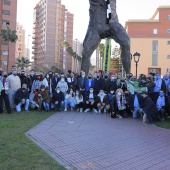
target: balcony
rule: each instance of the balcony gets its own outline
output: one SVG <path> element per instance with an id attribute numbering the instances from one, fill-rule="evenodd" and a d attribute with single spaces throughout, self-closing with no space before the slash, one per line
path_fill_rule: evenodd
<path id="1" fill-rule="evenodd" d="M 33 49 L 37 49 L 38 47 L 34 45 L 32 48 Z"/>
<path id="2" fill-rule="evenodd" d="M 31 42 L 33 43 L 31 44 L 37 44 L 39 42 L 35 40 Z"/>
<path id="3" fill-rule="evenodd" d="M 38 32 L 37 28 L 36 30 L 33 31 L 33 34 L 37 34 Z"/>
<path id="4" fill-rule="evenodd" d="M 32 54 L 37 54 L 38 52 L 37 51 L 33 51 Z"/>
<path id="5" fill-rule="evenodd" d="M 34 39 L 38 38 L 38 34 L 37 36 L 36 34 L 31 38 Z"/>

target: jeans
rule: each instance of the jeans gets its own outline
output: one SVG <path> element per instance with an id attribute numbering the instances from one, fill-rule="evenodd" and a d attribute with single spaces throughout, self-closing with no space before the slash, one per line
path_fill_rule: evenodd
<path id="1" fill-rule="evenodd" d="M 9 90 L 8 95 L 10 103 L 10 107 L 11 109 L 15 108 L 14 100 L 16 91 L 12 90 Z"/>
<path id="2" fill-rule="evenodd" d="M 163 119 L 165 116 L 166 110 L 165 109 L 161 109 L 158 111 L 161 118 Z"/>
<path id="3" fill-rule="evenodd" d="M 50 109 L 49 103 L 45 102 L 43 102 L 43 105 L 46 111 L 49 111 Z"/>
<path id="4" fill-rule="evenodd" d="M 133 118 L 135 118 L 139 117 L 139 113 L 142 118 L 143 114 L 143 109 L 142 108 L 138 109 L 139 108 L 134 108 L 133 114 Z"/>
<path id="5" fill-rule="evenodd" d="M 51 108 L 55 108 L 53 109 L 57 110 L 59 109 L 61 111 L 62 110 L 64 105 L 64 101 L 60 101 L 62 102 L 58 102 L 58 104 L 53 104 L 52 102 L 51 107 Z"/>
<path id="6" fill-rule="evenodd" d="M 17 106 L 16 104 L 16 111 L 19 112 L 21 111 L 21 106 L 24 105 L 20 102 Z M 29 99 L 26 99 L 25 102 L 25 111 L 27 111 L 29 107 Z"/>
<path id="7" fill-rule="evenodd" d="M 70 101 L 66 99 L 65 98 L 64 103 L 65 108 L 69 107 L 67 106 L 70 105 L 71 109 L 75 107 L 75 102 L 74 101 Z"/>

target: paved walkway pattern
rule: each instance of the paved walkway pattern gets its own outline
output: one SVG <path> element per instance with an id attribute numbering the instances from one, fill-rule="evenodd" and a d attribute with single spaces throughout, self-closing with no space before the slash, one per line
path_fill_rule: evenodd
<path id="1" fill-rule="evenodd" d="M 141 120 L 125 119 L 111 119 L 109 115 L 110 114 L 83 113 L 73 112 L 60 112 L 62 113 L 57 113 L 47 119 L 34 128 L 27 132 L 27 136 L 47 152 L 67 169 L 90 170 L 162 170 L 170 170 L 170 131 L 156 127 L 153 125 L 142 124 Z"/>

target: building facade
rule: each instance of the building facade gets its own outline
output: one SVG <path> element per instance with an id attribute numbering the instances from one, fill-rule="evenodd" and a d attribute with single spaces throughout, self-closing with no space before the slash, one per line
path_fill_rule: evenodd
<path id="1" fill-rule="evenodd" d="M 82 57 L 83 43 L 76 39 L 74 40 L 73 41 L 73 51 L 77 53 L 78 55 Z M 76 73 L 80 73 L 81 66 L 81 62 L 77 60 L 75 59 L 77 58 L 73 58 L 72 64 L 73 62 L 72 66 L 72 70 Z"/>
<path id="2" fill-rule="evenodd" d="M 7 25 L 8 23 L 11 30 L 16 30 L 16 26 L 17 8 L 17 0 L 4 0 L 0 1 L 0 30 L 2 29 L 6 29 L 7 27 Z M 15 65 L 15 54 L 16 44 L 14 43 L 9 42 L 9 48 L 8 47 L 8 43 L 4 42 L 0 37 L 1 44 L 0 45 L 1 56 L 0 54 L 0 67 L 1 67 L 5 70 L 9 70 L 10 72 L 11 70 L 12 65 Z M 7 69 L 7 65 L 8 65 L 8 69 Z M 9 51 L 7 50 L 9 49 Z"/>
<path id="3" fill-rule="evenodd" d="M 159 6 L 151 18 L 147 20 L 131 20 L 127 21 L 125 27 L 127 32 L 130 37 L 131 41 L 131 51 L 132 55 L 136 52 L 139 52 L 141 54 L 140 59 L 138 65 L 138 75 L 141 73 L 148 75 L 148 73 L 152 72 L 157 73 L 155 72 L 160 73 L 163 75 L 168 72 L 170 73 L 170 6 Z M 135 72 L 136 66 L 133 57 L 132 56 L 131 66 L 131 71 L 135 76 Z"/>
<path id="4" fill-rule="evenodd" d="M 23 57 L 27 57 L 25 51 L 25 29 L 23 29 L 23 26 L 18 23 L 17 24 L 16 31 L 18 32 L 16 34 L 18 35 L 18 39 L 16 43 L 16 45 L 15 58 L 20 58 L 21 59 Z"/>
<path id="5" fill-rule="evenodd" d="M 58 68 L 62 70 L 66 70 L 71 68 L 72 66 L 72 57 L 68 56 L 65 49 L 63 48 L 62 43 L 65 39 L 66 40 L 72 45 L 73 37 L 73 14 L 69 13 L 67 9 L 65 9 L 65 6 L 61 4 L 61 0 L 41 0 L 36 6 L 34 9 L 34 14 L 33 41 L 33 54 L 34 64 L 33 64 L 35 69 L 44 68 L 49 70 L 52 66 L 56 66 Z"/>

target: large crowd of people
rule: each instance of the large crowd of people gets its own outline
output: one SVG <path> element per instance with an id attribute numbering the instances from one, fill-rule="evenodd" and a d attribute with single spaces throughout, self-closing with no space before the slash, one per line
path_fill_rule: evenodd
<path id="1" fill-rule="evenodd" d="M 28 112 L 36 109 L 39 111 L 43 110 L 48 112 L 52 109 L 56 111 L 65 111 L 90 112 L 92 111 L 99 114 L 106 113 L 110 114 L 111 118 L 124 118 L 131 117 L 135 119 L 140 117 L 145 122 L 152 124 L 154 120 L 162 121 L 166 118 L 170 118 L 170 75 L 166 74 L 161 78 L 160 73 L 151 73 L 147 76 L 141 73 L 137 80 L 131 73 L 126 75 L 126 77 L 122 77 L 120 74 L 96 72 L 93 74 L 85 75 L 85 72 L 81 71 L 79 75 L 74 73 L 69 69 L 67 74 L 63 72 L 59 73 L 54 73 L 51 71 L 45 74 L 31 70 L 27 76 L 25 70 L 21 70 L 19 74 L 17 71 L 17 67 L 13 66 L 12 71 L 9 75 L 1 69 L 0 72 L 0 89 L 1 93 L 0 98 L 0 114 L 6 109 L 7 113 L 12 113 L 14 109 L 19 113 L 22 109 Z M 137 84 L 133 90 L 129 90 L 128 82 Z M 140 92 L 140 89 L 147 89 Z"/>

